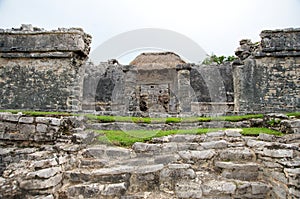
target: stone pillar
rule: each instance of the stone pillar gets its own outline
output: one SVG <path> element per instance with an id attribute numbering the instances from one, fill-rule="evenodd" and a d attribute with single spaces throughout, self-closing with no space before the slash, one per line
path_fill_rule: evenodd
<path id="1" fill-rule="evenodd" d="M 179 113 L 190 112 L 191 112 L 191 104 L 192 100 L 191 95 L 190 74 L 191 67 L 189 64 L 185 64 L 183 65 L 177 65 L 176 69 L 177 71 L 177 78 L 178 82 L 177 93 L 177 97 L 179 102 L 178 111 Z"/>
<path id="2" fill-rule="evenodd" d="M 125 85 L 124 92 L 124 98 L 122 103 L 123 105 L 123 110 L 121 111 L 129 112 L 138 111 L 137 88 L 137 70 L 135 66 L 128 65 L 123 67 L 123 72 L 125 72 L 125 76 L 124 81 Z"/>
<path id="3" fill-rule="evenodd" d="M 91 36 L 83 32 L 83 30 L 76 28 L 47 31 L 27 25 L 23 25 L 18 29 L 6 30 L 0 29 L 0 101 L 0 109 L 24 109 L 58 111 L 77 111 L 81 109 L 82 91 L 82 66 L 87 58 L 90 48 Z"/>

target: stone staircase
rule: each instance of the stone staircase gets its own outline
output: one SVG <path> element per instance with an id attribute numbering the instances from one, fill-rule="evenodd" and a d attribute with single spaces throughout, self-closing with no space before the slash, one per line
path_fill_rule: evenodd
<path id="1" fill-rule="evenodd" d="M 263 179 L 262 170 L 263 166 L 257 159 L 257 152 L 247 145 L 247 142 L 256 142 L 250 137 L 242 137 L 238 130 L 227 130 L 225 131 L 215 132 L 204 135 L 175 135 L 152 139 L 150 143 L 135 143 L 131 149 L 100 145 L 91 146 L 82 150 L 78 156 L 78 168 L 72 169 L 65 172 L 64 184 L 61 190 L 65 191 L 60 193 L 68 198 L 128 198 L 132 199 L 149 198 L 266 198 L 271 197 L 271 187 L 269 183 Z"/>
<path id="2" fill-rule="evenodd" d="M 227 199 L 232 198 L 240 199 L 245 198 L 268 198 L 285 199 L 300 198 L 300 134 L 290 134 L 280 137 L 265 134 L 261 134 L 257 137 L 250 137 L 242 136 L 239 129 L 230 129 L 200 135 L 180 134 L 151 139 L 148 143 L 136 143 L 130 148 L 124 148 L 96 143 L 97 134 L 85 127 L 85 121 L 80 117 L 55 118 L 47 117 L 29 117 L 18 114 L 0 114 L 0 198 L 11 199 L 19 198 L 34 199 L 115 198 L 132 199 L 183 198 Z"/>

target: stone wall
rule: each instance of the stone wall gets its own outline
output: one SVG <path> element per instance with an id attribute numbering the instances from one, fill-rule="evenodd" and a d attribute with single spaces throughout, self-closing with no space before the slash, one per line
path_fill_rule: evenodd
<path id="1" fill-rule="evenodd" d="M 154 138 L 148 143 L 136 143 L 129 149 L 95 143 L 97 134 L 85 129 L 86 122 L 84 117 L 63 117 L 59 118 L 47 117 L 33 117 L 20 114 L 1 113 L 0 146 L 1 144 L 0 161 L 1 174 L 0 181 L 0 198 L 45 198 L 50 199 L 59 198 L 172 198 L 300 198 L 300 158 L 300 134 L 291 134 L 280 137 L 271 135 L 261 134 L 257 137 L 246 137 L 241 135 L 239 129 L 231 129 L 199 135 L 174 135 L 158 138 Z"/>
<path id="2" fill-rule="evenodd" d="M 79 110 L 81 107 L 81 101 L 82 91 L 80 74 L 82 73 L 81 67 L 88 55 L 91 38 L 88 34 L 84 33 L 82 29 L 77 28 L 48 31 L 39 28 L 35 28 L 30 25 L 22 25 L 21 29 L 0 30 L 0 96 L 1 94 L 0 105 L 0 109 L 24 109 L 47 110 Z"/>
<path id="3" fill-rule="evenodd" d="M 115 64 L 110 64 L 107 62 L 103 62 L 98 65 L 90 63 L 84 65 L 83 100 L 83 110 L 110 111 L 120 114 L 146 111 L 141 109 L 139 104 L 143 102 L 141 95 L 147 98 L 145 106 L 148 106 L 150 112 L 176 114 L 180 112 L 192 112 L 196 114 L 222 113 L 233 112 L 233 80 L 231 67 L 230 63 L 209 66 L 188 64 L 185 67 L 178 65 L 178 69 L 165 68 L 149 70 L 141 69 L 130 66 Z M 165 104 L 161 101 L 165 93 L 167 98 Z M 157 94 L 161 91 L 161 96 Z M 128 95 L 126 99 L 125 95 Z M 185 105 L 179 105 L 184 103 Z"/>
<path id="4" fill-rule="evenodd" d="M 195 113 L 206 115 L 226 114 L 234 112 L 234 105 L 233 101 L 234 97 L 233 78 L 233 75 L 231 63 L 226 62 L 219 65 L 194 65 L 191 70 L 191 75 L 190 79 L 191 87 L 195 96 L 191 105 L 191 111 Z"/>
<path id="5" fill-rule="evenodd" d="M 263 31 L 260 35 L 262 39 L 260 43 L 253 44 L 248 40 L 242 40 L 240 43 L 241 47 L 236 52 L 236 54 L 240 59 L 234 63 L 234 70 L 235 108 L 236 112 L 283 112 L 300 111 L 300 81 L 299 77 L 300 71 L 300 29 L 283 29 L 285 30 Z"/>

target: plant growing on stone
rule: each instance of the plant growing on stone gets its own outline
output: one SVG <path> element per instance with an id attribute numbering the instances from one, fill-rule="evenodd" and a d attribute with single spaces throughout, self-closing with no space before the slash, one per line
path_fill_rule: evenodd
<path id="1" fill-rule="evenodd" d="M 218 56 L 214 54 L 211 55 L 206 57 L 202 62 L 202 64 L 206 65 L 217 64 L 219 65 L 225 62 L 231 62 L 235 60 L 237 58 L 234 56 L 228 56 L 228 57 L 221 55 L 223 56 Z"/>

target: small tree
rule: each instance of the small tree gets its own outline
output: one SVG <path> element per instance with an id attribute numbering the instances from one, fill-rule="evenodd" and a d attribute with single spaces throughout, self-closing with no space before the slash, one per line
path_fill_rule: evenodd
<path id="1" fill-rule="evenodd" d="M 214 63 L 218 64 L 219 65 L 225 62 L 226 61 L 231 62 L 235 60 L 237 58 L 233 56 L 228 56 L 228 57 L 221 55 L 223 56 L 218 56 L 214 54 L 212 54 L 212 55 L 205 58 L 202 62 L 202 64 L 206 65 L 210 65 Z"/>

